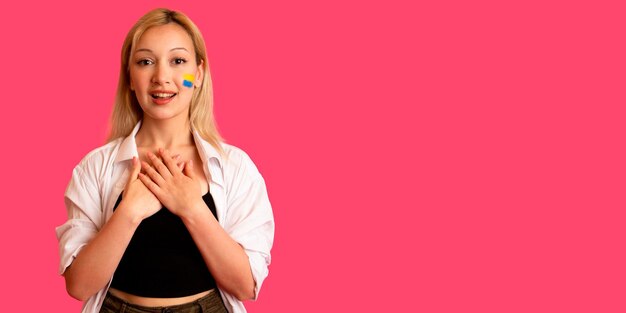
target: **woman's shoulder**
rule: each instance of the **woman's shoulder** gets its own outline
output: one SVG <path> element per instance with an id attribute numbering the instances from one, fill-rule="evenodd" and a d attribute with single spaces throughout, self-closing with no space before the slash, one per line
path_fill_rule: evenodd
<path id="1" fill-rule="evenodd" d="M 233 158 L 236 160 L 240 160 L 244 158 L 250 158 L 246 152 L 242 149 L 234 145 L 228 143 L 222 142 L 221 141 L 221 146 L 224 152 L 224 155 L 228 158 Z"/>
<path id="2" fill-rule="evenodd" d="M 221 145 L 224 152 L 224 157 L 221 159 L 223 160 L 225 169 L 240 170 L 245 170 L 251 173 L 258 173 L 258 170 L 255 164 L 249 154 L 241 148 L 237 146 L 230 144 L 222 142 Z"/>
<path id="3" fill-rule="evenodd" d="M 103 165 L 107 164 L 113 159 L 114 159 L 119 146 L 123 140 L 123 138 L 118 138 L 98 147 L 95 148 L 90 151 L 80 160 L 76 166 L 78 168 L 80 168 L 84 171 L 97 171 L 103 167 Z"/>

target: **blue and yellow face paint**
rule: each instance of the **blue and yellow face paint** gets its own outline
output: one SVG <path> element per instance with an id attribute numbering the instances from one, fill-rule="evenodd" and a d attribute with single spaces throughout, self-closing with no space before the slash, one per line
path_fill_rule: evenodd
<path id="1" fill-rule="evenodd" d="M 192 88 L 194 83 L 195 77 L 194 75 L 190 74 L 186 74 L 184 75 L 183 76 L 183 86 L 187 87 Z"/>

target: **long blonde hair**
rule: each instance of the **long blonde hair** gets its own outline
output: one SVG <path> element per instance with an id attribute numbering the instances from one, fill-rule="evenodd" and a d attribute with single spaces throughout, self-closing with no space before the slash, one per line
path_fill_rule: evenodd
<path id="1" fill-rule="evenodd" d="M 143 33 L 150 27 L 175 23 L 183 27 L 190 36 L 194 44 L 197 65 L 203 62 L 204 74 L 200 87 L 195 89 L 191 101 L 189 112 L 190 123 L 200 136 L 214 147 L 222 155 L 223 151 L 220 143 L 224 141 L 218 131 L 213 112 L 213 93 L 212 84 L 204 39 L 196 25 L 186 16 L 182 13 L 163 8 L 159 8 L 151 11 L 141 17 L 128 33 L 123 44 L 121 54 L 121 65 L 115 103 L 110 122 L 111 127 L 107 142 L 113 141 L 118 138 L 129 136 L 137 122 L 143 118 L 143 112 L 134 93 L 130 89 L 130 57 L 132 52 Z"/>

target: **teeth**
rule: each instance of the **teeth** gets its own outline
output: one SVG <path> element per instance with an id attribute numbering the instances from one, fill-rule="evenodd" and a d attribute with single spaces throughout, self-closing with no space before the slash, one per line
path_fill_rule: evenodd
<path id="1" fill-rule="evenodd" d="M 164 93 L 156 93 L 151 95 L 154 97 L 162 98 L 166 98 L 174 96 L 176 94 Z"/>

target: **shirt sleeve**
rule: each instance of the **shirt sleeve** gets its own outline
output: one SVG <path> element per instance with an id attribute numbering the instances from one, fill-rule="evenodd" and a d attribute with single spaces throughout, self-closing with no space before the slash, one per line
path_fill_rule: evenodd
<path id="1" fill-rule="evenodd" d="M 268 267 L 271 261 L 270 251 L 273 244 L 274 230 L 274 219 L 264 179 L 250 159 L 245 154 L 241 167 L 234 176 L 232 187 L 228 194 L 229 201 L 227 217 L 227 222 L 225 229 L 233 239 L 243 247 L 249 259 L 251 269 L 255 284 L 254 301 L 258 298 L 261 285 L 268 274 Z"/>
<path id="2" fill-rule="evenodd" d="M 95 183 L 84 171 L 79 164 L 74 168 L 71 179 L 65 193 L 65 204 L 68 216 L 68 220 L 63 224 L 56 228 L 56 235 L 59 242 L 59 249 L 60 261 L 59 274 L 62 275 L 85 245 L 96 236 L 102 222 L 102 215 L 100 195 Z"/>

